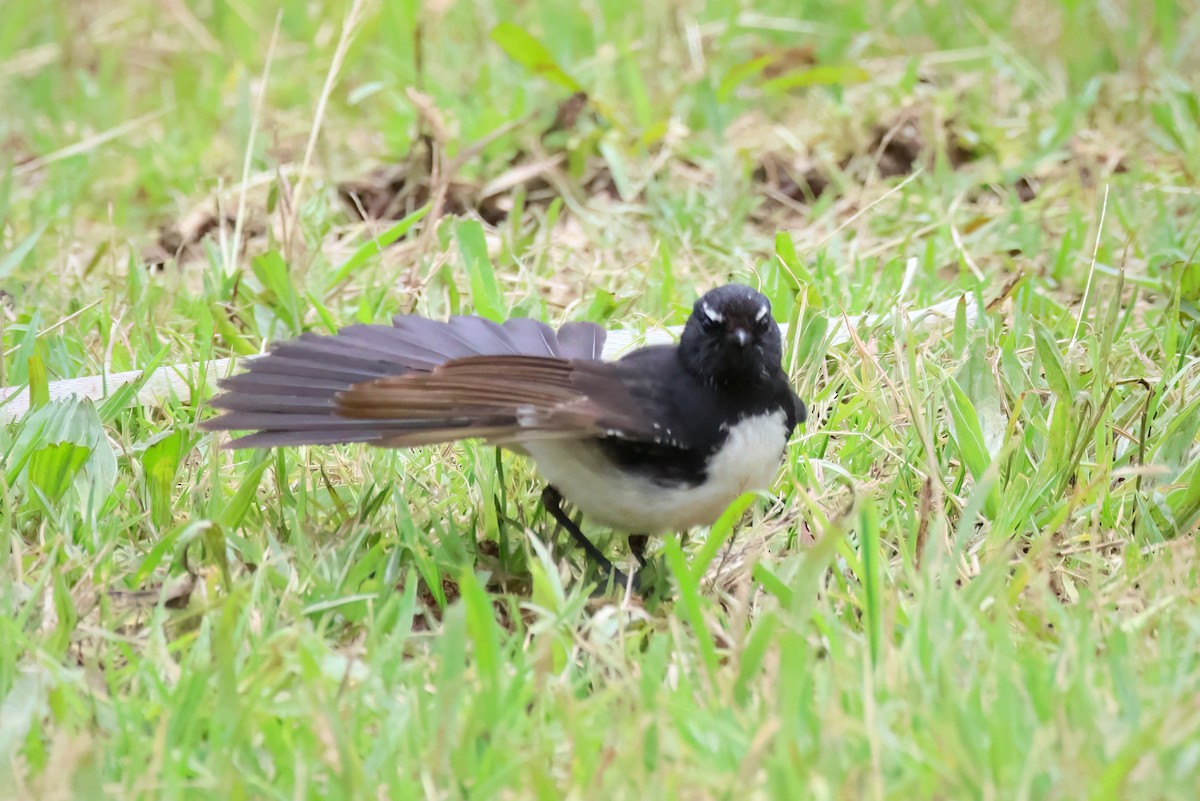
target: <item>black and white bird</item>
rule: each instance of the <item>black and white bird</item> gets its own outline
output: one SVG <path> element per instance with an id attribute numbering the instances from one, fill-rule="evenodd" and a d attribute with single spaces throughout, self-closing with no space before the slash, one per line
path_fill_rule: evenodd
<path id="1" fill-rule="evenodd" d="M 530 457 L 547 484 L 543 500 L 548 511 L 615 581 L 628 581 L 561 510 L 564 497 L 591 520 L 630 535 L 631 551 L 643 567 L 647 537 L 711 524 L 743 492 L 768 489 L 778 471 L 787 441 L 807 412 L 781 367 L 782 340 L 767 297 L 748 287 L 730 283 L 698 298 L 678 344 L 642 347 L 613 362 L 601 360 L 606 330 L 591 323 L 568 322 L 556 330 L 536 320 L 515 317 L 502 324 L 466 315 L 440 322 L 412 315 L 397 316 L 391 325 L 353 325 L 333 335 L 304 334 L 250 363 L 246 372 L 220 382 L 224 391 L 212 403 L 225 413 L 203 424 L 208 430 L 256 431 L 227 444 L 235 448 L 363 442 L 382 447 L 409 447 L 478 438 Z"/>

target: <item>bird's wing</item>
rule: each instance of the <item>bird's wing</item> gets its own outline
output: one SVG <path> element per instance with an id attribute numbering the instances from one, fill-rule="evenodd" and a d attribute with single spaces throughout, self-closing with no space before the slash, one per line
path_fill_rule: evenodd
<path id="1" fill-rule="evenodd" d="M 393 326 L 353 325 L 332 336 L 308 334 L 277 346 L 271 353 L 250 363 L 247 371 L 221 382 L 222 392 L 212 403 L 225 413 L 202 424 L 208 430 L 255 431 L 228 444 L 237 447 L 364 442 L 389 446 L 406 446 L 477 437 L 500 443 L 538 437 L 654 436 L 642 428 L 655 418 L 656 403 L 619 363 L 600 362 L 605 330 L 589 323 L 569 323 L 556 330 L 534 320 L 514 319 L 501 325 L 478 317 L 456 317 L 445 323 L 407 315 L 396 319 Z"/>
<path id="2" fill-rule="evenodd" d="M 807 407 L 801 398 L 789 386 L 789 391 L 794 409 L 794 424 L 804 423 L 807 419 L 808 415 Z"/>
<path id="3" fill-rule="evenodd" d="M 653 416 L 647 417 L 644 399 L 637 398 L 623 379 L 623 369 L 607 362 L 515 355 L 472 357 L 447 362 L 428 373 L 387 378 L 356 384 L 337 395 L 334 413 L 339 419 L 369 420 L 392 429 L 376 443 L 393 447 L 413 446 L 477 437 L 500 444 L 547 438 L 578 438 L 610 436 L 633 439 L 653 437 Z"/>

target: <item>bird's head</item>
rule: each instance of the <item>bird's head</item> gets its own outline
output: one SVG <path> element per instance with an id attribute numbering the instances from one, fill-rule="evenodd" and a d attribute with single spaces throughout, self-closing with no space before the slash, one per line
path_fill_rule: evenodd
<path id="1" fill-rule="evenodd" d="M 771 314 L 770 302 L 764 295 L 744 285 L 730 284 L 709 291 L 697 300 L 680 340 L 680 356 L 689 371 L 709 383 L 725 385 L 751 383 L 768 379 L 780 366 L 782 355 L 781 331 Z"/>

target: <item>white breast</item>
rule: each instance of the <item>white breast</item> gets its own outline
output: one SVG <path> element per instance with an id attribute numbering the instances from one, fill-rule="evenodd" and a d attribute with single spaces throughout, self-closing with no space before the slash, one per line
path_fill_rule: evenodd
<path id="1" fill-rule="evenodd" d="M 743 492 L 769 488 L 778 469 L 786 439 L 785 415 L 781 410 L 772 414 L 747 418 L 729 428 L 726 443 L 708 460 L 706 481 L 699 486 L 674 488 L 658 486 L 644 479 L 632 478 L 616 470 L 598 448 L 582 448 L 578 442 L 565 443 L 551 440 L 528 442 L 522 446 L 536 462 L 539 472 L 592 521 L 630 533 L 654 534 L 683 531 L 696 526 L 709 525 Z"/>

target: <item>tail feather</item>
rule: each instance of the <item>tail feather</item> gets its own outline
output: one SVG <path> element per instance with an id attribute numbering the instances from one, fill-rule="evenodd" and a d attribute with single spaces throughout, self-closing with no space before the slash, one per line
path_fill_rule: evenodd
<path id="1" fill-rule="evenodd" d="M 333 408 L 336 392 L 331 394 L 327 390 L 319 394 L 282 394 L 278 392 L 256 390 L 241 389 L 225 394 L 214 402 L 214 406 L 232 412 L 261 412 L 295 414 L 305 413 L 326 414 Z"/>
<path id="2" fill-rule="evenodd" d="M 542 322 L 526 318 L 516 318 L 505 323 L 503 328 L 514 348 L 515 353 L 525 355 L 534 355 L 552 357 L 560 357 L 560 352 L 555 331 Z"/>
<path id="3" fill-rule="evenodd" d="M 309 336 L 276 347 L 272 355 L 287 359 L 309 360 L 319 356 L 329 357 L 325 362 L 340 369 L 360 371 L 370 375 L 376 375 L 390 365 L 397 363 L 404 365 L 404 359 L 398 359 L 392 354 L 380 348 L 363 347 L 362 343 L 357 343 L 350 338 L 338 336 L 317 338 Z"/>
<path id="4" fill-rule="evenodd" d="M 557 341 L 561 357 L 571 359 L 578 359 L 601 360 L 607 332 L 602 328 L 591 323 L 571 322 L 560 327 L 557 333 Z"/>
<path id="5" fill-rule="evenodd" d="M 290 358 L 274 353 L 256 360 L 248 365 L 249 374 L 270 374 L 282 376 L 289 376 L 300 381 L 316 380 L 338 382 L 346 386 L 359 382 L 377 378 L 386 373 L 379 369 L 361 369 L 350 366 L 344 366 L 336 359 L 332 358 L 327 354 L 314 352 L 307 354 L 297 354 Z M 403 374 L 404 370 L 398 370 L 395 374 Z M 221 382 L 220 386 L 225 387 L 225 382 Z"/>
<path id="6" fill-rule="evenodd" d="M 347 346 L 382 355 L 385 360 L 418 371 L 427 371 L 449 359 L 467 357 L 476 352 L 468 346 L 448 339 L 413 340 L 419 335 L 402 329 L 358 325 L 340 331 L 338 337 L 344 339 Z"/>
<path id="7" fill-rule="evenodd" d="M 221 419 L 227 420 L 231 427 L 221 426 L 222 430 L 304 431 L 329 430 L 344 430 L 380 428 L 384 421 L 375 420 L 332 417 L 327 413 L 321 412 L 254 410 L 233 409 Z M 405 427 L 405 421 L 386 421 L 390 425 Z"/>
<path id="8" fill-rule="evenodd" d="M 502 431 L 505 423 L 486 414 L 463 418 L 461 409 L 454 413 L 431 397 L 430 408 L 399 418 L 354 419 L 337 415 L 337 397 L 355 385 L 390 377 L 427 373 L 445 362 L 474 356 L 515 355 L 572 359 L 600 359 L 606 331 L 591 323 L 569 323 L 556 330 L 536 320 L 517 318 L 500 324 L 478 317 L 457 316 L 444 323 L 415 316 L 398 316 L 391 325 L 352 325 L 333 335 L 307 334 L 274 347 L 270 353 L 249 363 L 246 371 L 220 382 L 223 391 L 212 403 L 224 413 L 201 424 L 207 430 L 255 432 L 229 442 L 226 447 L 262 447 L 367 442 L 384 445 L 413 445 Z"/>
<path id="9" fill-rule="evenodd" d="M 503 326 L 485 318 L 474 316 L 455 316 L 449 320 L 449 330 L 471 346 L 489 355 L 512 354 L 517 353 L 516 345 Z"/>
<path id="10" fill-rule="evenodd" d="M 341 391 L 345 385 L 345 381 L 313 378 L 299 385 L 294 376 L 260 371 L 242 373 L 223 380 L 221 386 L 227 390 L 270 392 L 286 392 L 292 395 L 310 397 L 324 397 L 331 391 L 335 393 Z"/>

